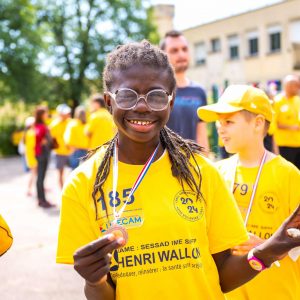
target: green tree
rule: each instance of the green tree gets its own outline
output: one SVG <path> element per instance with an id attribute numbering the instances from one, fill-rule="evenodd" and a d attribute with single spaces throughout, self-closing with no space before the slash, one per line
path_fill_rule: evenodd
<path id="1" fill-rule="evenodd" d="M 46 23 L 49 29 L 49 34 L 45 37 L 50 44 L 49 51 L 51 54 L 50 58 L 53 63 L 53 67 L 49 70 L 50 74 L 57 76 L 63 79 L 65 84 L 64 89 L 68 99 L 72 99 L 72 103 L 73 107 L 77 106 L 83 95 L 90 93 L 91 83 L 101 89 L 101 75 L 103 70 L 106 54 L 112 50 L 116 45 L 132 40 L 139 40 L 146 38 L 156 43 L 158 39 L 154 25 L 151 22 L 151 9 L 145 9 L 145 1 L 137 0 L 64 0 L 66 1 L 47 0 L 43 6 L 39 13 L 41 20 Z"/>
<path id="2" fill-rule="evenodd" d="M 24 99 L 27 102 L 34 102 L 43 90 L 41 76 L 38 68 L 38 55 L 43 47 L 41 27 L 38 26 L 37 17 L 38 6 L 29 0 L 2 0 L 0 3 L 0 99 L 2 103 L 5 97 L 14 100 Z"/>

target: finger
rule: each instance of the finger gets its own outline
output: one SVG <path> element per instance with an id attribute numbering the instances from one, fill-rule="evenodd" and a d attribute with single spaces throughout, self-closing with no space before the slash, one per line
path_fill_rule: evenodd
<path id="1" fill-rule="evenodd" d="M 110 269 L 110 266 L 106 266 L 99 269 L 99 268 L 92 273 L 89 277 L 89 279 L 85 279 L 89 282 L 93 284 L 94 284 L 100 281 L 105 276 L 109 273 Z"/>
<path id="2" fill-rule="evenodd" d="M 108 269 L 109 271 L 110 267 L 110 259 L 101 259 L 103 260 L 99 261 L 87 266 L 79 265 L 80 266 L 74 265 L 74 269 L 85 279 L 92 282 L 96 281 L 102 279 L 100 278 L 93 278 L 94 274 L 98 272 L 99 269 L 103 274 L 107 274 L 106 270 Z M 104 270 L 104 271 L 102 270 L 103 268 Z"/>
<path id="3" fill-rule="evenodd" d="M 82 264 L 82 259 L 85 258 L 87 259 L 84 262 L 84 263 L 89 265 L 98 261 L 104 257 L 109 253 L 110 253 L 114 250 L 118 249 L 119 248 L 123 245 L 123 240 L 124 239 L 120 238 L 116 240 L 114 240 L 108 244 L 97 250 L 92 253 L 83 256 L 76 253 L 74 255 L 74 263 L 77 264 Z"/>
<path id="4" fill-rule="evenodd" d="M 75 254 L 74 252 L 74 257 L 76 254 L 76 257 L 86 256 L 91 254 L 97 251 L 105 246 L 115 240 L 115 236 L 112 234 L 108 234 L 96 240 L 95 240 L 88 244 L 76 250 Z"/>
<path id="5" fill-rule="evenodd" d="M 101 253 L 101 255 L 96 252 L 95 253 L 89 256 L 83 257 L 75 261 L 74 262 L 74 267 L 76 270 L 80 268 L 85 268 L 91 265 L 95 264 L 99 266 L 100 267 L 104 265 L 105 264 L 109 264 L 111 260 L 112 255 L 113 254 L 109 253 L 103 256 Z"/>

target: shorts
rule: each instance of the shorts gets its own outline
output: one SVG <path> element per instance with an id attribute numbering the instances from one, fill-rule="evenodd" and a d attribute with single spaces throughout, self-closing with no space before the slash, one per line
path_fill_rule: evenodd
<path id="1" fill-rule="evenodd" d="M 57 169 L 62 170 L 65 166 L 69 166 L 69 156 L 67 155 L 60 155 L 56 154 L 55 159 L 56 163 L 55 165 Z"/>

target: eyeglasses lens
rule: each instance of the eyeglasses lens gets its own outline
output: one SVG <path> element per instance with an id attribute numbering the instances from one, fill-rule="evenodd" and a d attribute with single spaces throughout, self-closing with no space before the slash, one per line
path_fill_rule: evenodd
<path id="1" fill-rule="evenodd" d="M 158 90 L 152 90 L 154 91 L 150 91 L 147 95 L 147 103 L 150 108 L 154 110 L 161 110 L 165 108 L 167 106 L 168 102 L 168 96 L 164 91 Z M 137 95 L 134 91 L 128 90 L 119 90 L 116 95 L 116 99 L 115 99 L 119 107 L 126 109 L 129 109 L 135 106 L 137 101 Z"/>

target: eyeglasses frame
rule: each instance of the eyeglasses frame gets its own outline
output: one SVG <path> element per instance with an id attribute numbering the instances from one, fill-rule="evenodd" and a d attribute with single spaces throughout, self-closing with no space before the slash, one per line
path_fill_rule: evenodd
<path id="1" fill-rule="evenodd" d="M 173 98 L 173 91 L 172 94 L 170 94 L 166 91 L 162 89 L 155 89 L 151 90 L 146 94 L 138 94 L 135 90 L 128 88 L 120 88 L 122 89 L 118 89 L 115 93 L 113 93 L 109 91 L 106 92 L 108 95 L 112 97 L 115 102 L 117 107 L 120 109 L 125 110 L 129 110 L 134 109 L 140 100 L 142 98 L 143 98 L 145 102 L 149 109 L 150 109 L 153 111 L 162 111 L 166 109 L 170 102 Z M 163 91 L 168 97 L 168 103 L 161 109 L 154 109 L 150 107 L 147 101 L 148 94 L 155 91 Z M 136 103 L 131 107 L 130 108 L 126 108 L 120 107 L 116 101 L 116 97 L 118 92 L 122 90 L 126 90 L 131 91 L 135 93 L 137 97 Z"/>

